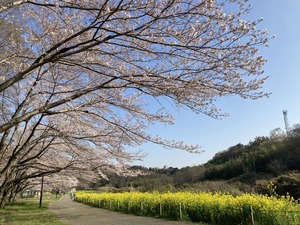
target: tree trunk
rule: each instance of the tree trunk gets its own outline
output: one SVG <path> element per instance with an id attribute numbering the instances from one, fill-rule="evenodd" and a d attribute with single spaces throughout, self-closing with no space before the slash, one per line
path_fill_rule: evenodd
<path id="1" fill-rule="evenodd" d="M 1 196 L 0 201 L 0 209 L 4 209 L 5 205 L 7 198 L 6 200 L 7 196 L 7 192 L 5 188 L 3 191 L 0 191 Z"/>

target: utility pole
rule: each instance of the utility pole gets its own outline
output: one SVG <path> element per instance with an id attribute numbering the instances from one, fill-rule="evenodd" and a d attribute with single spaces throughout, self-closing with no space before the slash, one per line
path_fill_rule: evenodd
<path id="1" fill-rule="evenodd" d="M 41 187 L 40 193 L 40 197 L 39 208 L 43 207 L 42 206 L 42 202 L 43 190 L 44 179 L 44 176 L 42 176 Z"/>

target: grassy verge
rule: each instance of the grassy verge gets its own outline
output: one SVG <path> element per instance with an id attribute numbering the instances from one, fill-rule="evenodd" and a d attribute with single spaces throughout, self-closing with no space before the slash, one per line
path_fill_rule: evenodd
<path id="1" fill-rule="evenodd" d="M 0 225 L 67 225 L 63 222 L 52 213 L 48 209 L 48 205 L 53 201 L 57 200 L 54 195 L 46 193 L 43 197 L 43 203 L 41 208 L 39 208 L 39 198 L 27 199 L 18 199 L 16 203 L 12 204 L 8 204 L 5 208 L 0 210 Z"/>

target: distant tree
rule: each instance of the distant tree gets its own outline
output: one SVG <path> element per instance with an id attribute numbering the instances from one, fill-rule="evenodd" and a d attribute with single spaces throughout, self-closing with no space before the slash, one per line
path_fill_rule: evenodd
<path id="1" fill-rule="evenodd" d="M 280 159 L 275 159 L 273 160 L 272 160 L 266 165 L 269 173 L 276 175 L 282 174 L 286 169 L 287 171 L 287 167 L 285 163 Z"/>
<path id="2" fill-rule="evenodd" d="M 173 180 L 175 186 L 179 187 L 186 183 L 193 183 L 198 182 L 204 179 L 205 171 L 205 167 L 203 166 L 195 166 L 193 167 L 186 167 L 179 170 L 173 177 L 174 182 Z"/>
<path id="3" fill-rule="evenodd" d="M 273 130 L 270 132 L 270 139 L 274 141 L 280 141 L 286 137 L 286 133 L 280 128 L 277 128 Z"/>
<path id="4" fill-rule="evenodd" d="M 291 130 L 290 133 L 291 131 L 291 136 L 295 138 L 295 139 L 299 139 L 300 135 L 300 124 L 295 124 Z"/>
<path id="5" fill-rule="evenodd" d="M 140 159 L 143 155 L 126 151 L 127 146 L 137 146 L 147 140 L 171 148 L 178 148 L 194 152 L 198 148 L 178 141 L 164 140 L 146 133 L 147 127 L 156 122 L 173 124 L 173 118 L 161 100 L 168 99 L 179 107 L 183 107 L 217 118 L 223 116 L 215 106 L 213 101 L 222 96 L 237 95 L 243 98 L 257 99 L 268 95 L 260 90 L 267 77 L 263 76 L 262 67 L 266 61 L 262 56 L 257 54 L 259 46 L 266 46 L 269 39 L 267 31 L 255 29 L 259 21 L 248 21 L 240 19 L 251 10 L 244 0 L 205 1 L 183 0 L 113 0 L 94 1 L 88 0 L 69 1 L 65 0 L 34 1 L 13 0 L 0 2 L 0 24 L 17 35 L 8 35 L 0 29 L 0 81 L 0 196 L 13 182 L 65 171 L 101 172 L 104 167 L 113 168 L 118 171 L 125 171 L 127 163 L 135 159 Z M 148 109 L 147 103 L 154 98 L 162 107 Z M 15 170 L 26 170 L 27 173 L 18 178 L 14 176 Z M 227 6 L 236 4 L 235 10 L 230 12 Z"/>
<path id="6" fill-rule="evenodd" d="M 269 137 L 261 136 L 257 137 L 254 137 L 256 138 L 252 141 L 248 141 L 250 142 L 244 147 L 251 151 L 256 151 L 260 149 L 263 144 L 267 143 L 270 139 Z M 271 132 L 272 134 L 272 131 Z"/>
<path id="7" fill-rule="evenodd" d="M 236 157 L 238 157 L 245 152 L 245 147 L 243 144 L 239 143 L 234 146 L 229 147 L 227 150 L 216 153 L 214 157 L 210 160 L 209 159 L 208 163 L 213 164 L 221 164 L 226 162 Z"/>

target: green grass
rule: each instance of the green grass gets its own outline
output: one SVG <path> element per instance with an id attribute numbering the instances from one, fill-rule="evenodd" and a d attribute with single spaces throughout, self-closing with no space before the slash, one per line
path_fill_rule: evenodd
<path id="1" fill-rule="evenodd" d="M 63 222 L 50 211 L 48 209 L 48 205 L 53 201 L 57 200 L 54 195 L 46 193 L 43 197 L 43 203 L 41 208 L 39 208 L 39 198 L 27 199 L 18 199 L 16 203 L 6 205 L 5 209 L 0 209 L 0 225 L 67 225 Z"/>

